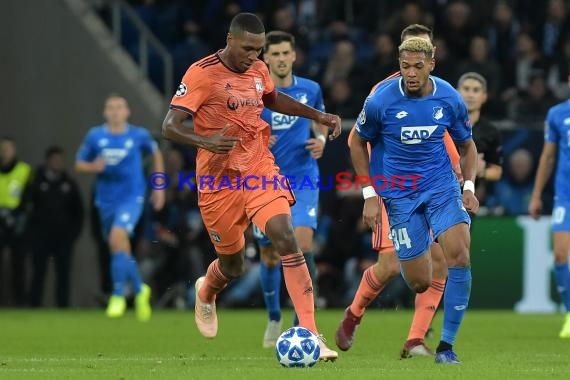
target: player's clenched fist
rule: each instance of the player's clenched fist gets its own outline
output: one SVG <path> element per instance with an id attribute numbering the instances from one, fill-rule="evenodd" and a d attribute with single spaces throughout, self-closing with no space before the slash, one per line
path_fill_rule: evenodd
<path id="1" fill-rule="evenodd" d="M 318 121 L 319 123 L 327 126 L 334 131 L 329 135 L 329 139 L 331 140 L 335 139 L 341 134 L 342 128 L 341 122 L 341 118 L 337 115 L 326 113 L 321 113 Z"/>
<path id="2" fill-rule="evenodd" d="M 225 154 L 232 150 L 241 139 L 237 136 L 229 136 L 224 134 L 228 129 L 231 125 L 227 125 L 215 134 L 211 136 L 206 137 L 202 137 L 201 148 L 206 149 L 214 153 L 219 154 Z"/>
<path id="3" fill-rule="evenodd" d="M 463 206 L 472 214 L 476 214 L 479 208 L 479 201 L 471 191 L 468 190 L 463 192 L 462 199 Z"/>

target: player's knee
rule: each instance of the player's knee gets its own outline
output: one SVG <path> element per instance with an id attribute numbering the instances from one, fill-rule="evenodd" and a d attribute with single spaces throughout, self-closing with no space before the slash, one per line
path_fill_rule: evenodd
<path id="1" fill-rule="evenodd" d="M 292 227 L 288 227 L 290 228 L 285 228 L 271 231 L 270 238 L 276 251 L 281 255 L 284 254 L 289 254 L 294 252 L 298 252 L 299 250 L 295 235 Z"/>
<path id="2" fill-rule="evenodd" d="M 470 256 L 468 251 L 461 251 L 448 261 L 448 266 L 451 267 L 468 267 L 470 264 Z"/>
<path id="3" fill-rule="evenodd" d="M 303 253 L 312 252 L 312 245 L 310 242 L 306 242 L 300 241 L 299 243 L 299 247 L 300 249 Z"/>
<path id="4" fill-rule="evenodd" d="M 244 274 L 246 269 L 245 266 L 245 262 L 242 258 L 242 260 L 233 260 L 229 262 L 220 262 L 220 269 L 224 276 L 231 280 L 235 279 L 239 277 Z"/>
<path id="5" fill-rule="evenodd" d="M 422 293 L 426 291 L 429 287 L 431 281 L 423 280 L 414 280 L 416 281 L 411 281 L 409 284 L 410 288 L 416 292 L 417 293 Z"/>
<path id="6" fill-rule="evenodd" d="M 265 264 L 265 266 L 271 269 L 277 267 L 280 263 L 281 260 L 279 255 L 277 253 L 273 252 L 266 252 L 259 257 L 261 257 L 261 261 Z"/>
<path id="7" fill-rule="evenodd" d="M 568 251 L 567 247 L 559 247 L 555 245 L 554 250 L 554 258 L 555 264 L 560 265 L 568 262 Z"/>

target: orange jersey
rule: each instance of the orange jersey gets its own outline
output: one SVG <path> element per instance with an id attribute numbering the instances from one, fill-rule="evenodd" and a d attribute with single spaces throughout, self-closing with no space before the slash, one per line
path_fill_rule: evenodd
<path id="1" fill-rule="evenodd" d="M 170 104 L 170 108 L 186 112 L 193 116 L 195 133 L 204 136 L 210 136 L 218 132 L 227 125 L 231 125 L 224 135 L 239 136 L 242 140 L 227 154 L 216 154 L 204 149 L 198 149 L 197 162 L 197 174 L 201 176 L 205 175 L 214 176 L 214 183 L 218 184 L 223 176 L 230 179 L 251 174 L 253 169 L 261 162 L 274 161 L 267 144 L 267 138 L 263 138 L 263 132 L 269 126 L 259 117 L 264 107 L 262 96 L 277 91 L 264 62 L 258 59 L 245 73 L 236 72 L 224 65 L 219 56 L 219 52 L 202 59 L 191 65 L 185 74 L 179 87 Z M 201 190 L 209 191 L 207 187 Z"/>
<path id="2" fill-rule="evenodd" d="M 459 166 L 460 156 L 454 143 L 447 130 L 444 133 L 444 142 L 446 150 L 450 158 L 452 164 L 452 168 Z M 399 77 L 401 73 L 396 72 L 374 85 L 369 94 L 370 95 L 374 92 L 379 85 L 388 80 Z M 348 145 L 350 146 L 352 138 L 355 132 L 356 125 L 354 125 L 349 134 L 348 139 Z M 370 156 L 371 150 L 370 144 L 367 144 L 368 151 Z"/>

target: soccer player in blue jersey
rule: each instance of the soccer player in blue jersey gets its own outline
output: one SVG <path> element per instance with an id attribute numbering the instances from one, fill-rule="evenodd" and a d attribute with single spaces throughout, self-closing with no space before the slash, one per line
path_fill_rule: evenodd
<path id="1" fill-rule="evenodd" d="M 552 226 L 555 262 L 555 277 L 559 293 L 566 310 L 566 319 L 559 334 L 559 338 L 570 338 L 570 270 L 568 261 L 570 249 L 570 100 L 551 107 L 546 117 L 545 126 L 545 140 L 536 175 L 534 188 L 528 210 L 531 216 L 538 220 L 542 209 L 542 192 L 553 170 L 557 157 L 558 162 L 554 185 L 555 189 L 554 205 L 552 215 Z"/>
<path id="2" fill-rule="evenodd" d="M 260 117 L 270 125 L 270 146 L 281 174 L 288 178 L 296 199 L 296 204 L 291 207 L 293 225 L 300 248 L 304 255 L 314 287 L 316 286 L 316 267 L 312 251 L 313 235 L 317 225 L 318 202 L 319 196 L 317 183 L 319 172 L 316 160 L 322 156 L 329 128 L 317 124 L 310 120 L 296 116 L 285 115 L 265 108 Z M 278 90 L 320 111 L 324 111 L 323 99 L 320 87 L 316 82 L 293 75 L 292 68 L 295 61 L 295 39 L 291 34 L 280 31 L 274 31 L 267 34 L 264 52 L 264 59 L 269 68 L 270 74 Z M 265 302 L 269 315 L 269 321 L 263 337 L 263 347 L 274 347 L 281 332 L 281 320 L 280 297 L 281 273 L 280 256 L 273 248 L 269 239 L 254 226 L 255 235 L 260 247 L 261 265 L 261 281 Z M 311 130 L 315 136 L 311 138 Z"/>
<path id="3" fill-rule="evenodd" d="M 123 317 L 126 307 L 124 288 L 129 280 L 136 295 L 135 300 L 136 318 L 141 321 L 148 321 L 151 316 L 150 296 L 152 291 L 141 279 L 136 261 L 133 256 L 129 238 L 142 214 L 146 185 L 143 168 L 143 153 L 153 154 L 153 171 L 163 172 L 164 168 L 162 155 L 150 133 L 145 129 L 128 123 L 130 112 L 126 99 L 117 95 L 111 95 L 105 100 L 104 111 L 105 123 L 89 130 L 77 154 L 75 167 L 77 171 L 97 174 L 95 193 L 95 204 L 98 209 L 104 234 L 107 238 L 112 255 L 111 260 L 111 274 L 113 289 L 105 314 L 111 318 Z M 152 196 L 155 210 L 160 210 L 165 202 L 163 190 L 154 190 Z"/>
<path id="4" fill-rule="evenodd" d="M 429 75 L 434 67 L 432 44 L 424 38 L 411 37 L 399 46 L 399 64 L 402 77 L 389 80 L 379 86 L 367 99 L 357 121 L 357 133 L 351 142 L 351 157 L 357 174 L 371 178 L 371 184 L 363 189 L 364 203 L 363 218 L 373 230 L 381 221 L 381 210 L 375 194 L 382 196 L 388 214 L 394 246 L 401 264 L 401 270 L 409 286 L 418 293 L 424 292 L 430 286 L 432 273 L 430 247 L 430 230 L 441 245 L 449 267 L 447 284 L 444 294 L 444 319 L 441 339 L 436 351 L 435 363 L 460 363 L 452 347 L 468 304 L 471 286 L 469 217 L 467 210 L 476 214 L 479 204 L 474 194 L 477 159 L 477 151 L 471 136 L 471 125 L 466 107 L 458 92 L 446 81 Z M 462 195 L 443 143 L 443 134 L 446 129 L 458 144 L 463 161 L 462 173 L 465 180 Z M 370 159 L 367 150 L 367 141 L 372 147 Z M 378 178 L 387 178 L 389 183 L 383 181 Z"/>

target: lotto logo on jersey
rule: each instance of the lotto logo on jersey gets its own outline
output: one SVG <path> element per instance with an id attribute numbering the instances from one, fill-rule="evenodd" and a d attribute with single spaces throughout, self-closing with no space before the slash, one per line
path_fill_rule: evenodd
<path id="1" fill-rule="evenodd" d="M 271 119 L 271 125 L 273 130 L 282 130 L 291 128 L 294 124 L 299 118 L 300 117 L 295 116 L 285 115 L 280 113 L 274 112 L 272 112 Z"/>
<path id="2" fill-rule="evenodd" d="M 429 139 L 429 138 L 437 128 L 437 125 L 433 126 L 419 126 L 401 127 L 401 142 L 405 144 L 418 144 L 425 140 Z"/>

